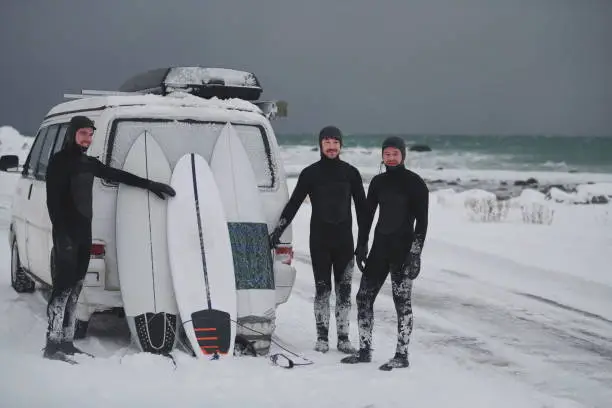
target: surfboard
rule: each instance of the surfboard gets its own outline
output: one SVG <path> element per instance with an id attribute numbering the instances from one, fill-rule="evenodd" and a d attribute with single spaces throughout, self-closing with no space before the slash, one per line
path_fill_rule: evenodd
<path id="1" fill-rule="evenodd" d="M 251 165 L 249 157 L 232 124 L 226 124 L 215 144 L 210 163 L 220 194 L 227 219 L 232 249 L 238 301 L 238 325 L 237 332 L 251 342 L 259 354 L 265 354 L 269 349 L 275 323 L 276 303 L 272 253 L 269 244 L 268 229 L 255 174 Z"/>
<path id="2" fill-rule="evenodd" d="M 168 204 L 168 214 L 167 218 L 168 230 L 167 241 L 173 286 L 180 314 L 180 320 L 196 356 L 200 358 L 219 358 L 223 356 L 233 356 L 236 327 L 236 289 L 230 240 L 225 214 L 213 176 L 208 164 L 204 158 L 192 153 L 183 156 L 179 159 L 172 173 L 170 184 L 176 191 L 176 195 Z"/>
<path id="3" fill-rule="evenodd" d="M 167 354 L 174 348 L 177 338 L 176 334 L 178 326 L 177 317 L 178 309 L 174 298 L 166 240 L 166 222 L 167 200 L 163 200 L 147 190 L 120 183 L 118 190 L 116 214 L 116 235 L 118 271 L 125 314 L 133 339 L 142 351 L 160 354 Z M 149 133 L 144 132 L 135 141 L 128 152 L 123 166 L 123 170 L 155 181 L 169 183 L 171 174 L 170 165 L 159 145 Z"/>

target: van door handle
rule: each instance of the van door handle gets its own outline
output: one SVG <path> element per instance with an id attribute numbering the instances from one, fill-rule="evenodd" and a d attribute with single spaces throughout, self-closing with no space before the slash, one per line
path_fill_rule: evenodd
<path id="1" fill-rule="evenodd" d="M 33 184 L 34 183 L 31 183 L 29 189 L 28 196 L 28 200 L 30 200 L 32 190 Z"/>

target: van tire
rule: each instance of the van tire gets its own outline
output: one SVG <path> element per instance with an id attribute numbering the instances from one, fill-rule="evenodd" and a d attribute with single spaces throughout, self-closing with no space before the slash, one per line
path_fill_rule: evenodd
<path id="1" fill-rule="evenodd" d="M 77 340 L 86 338 L 88 329 L 89 321 L 86 321 L 77 319 L 75 325 L 74 339 Z"/>
<path id="2" fill-rule="evenodd" d="M 35 288 L 35 283 L 32 279 L 28 277 L 23 268 L 20 262 L 16 238 L 13 238 L 11 245 L 11 285 L 17 293 L 30 293 L 34 292 Z"/>

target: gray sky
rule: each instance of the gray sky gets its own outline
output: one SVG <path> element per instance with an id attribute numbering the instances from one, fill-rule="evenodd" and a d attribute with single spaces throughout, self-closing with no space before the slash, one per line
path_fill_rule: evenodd
<path id="1" fill-rule="evenodd" d="M 608 0 L 225 0 L 104 0 L 1 0 L 0 17 L 0 125 L 12 125 L 25 134 L 34 133 L 47 110 L 62 99 L 63 93 L 88 89 L 114 89 L 135 72 L 171 65 L 198 65 L 231 67 L 256 72 L 264 87 L 263 97 L 288 99 L 290 118 L 276 121 L 277 132 L 317 132 L 323 125 L 335 123 L 348 133 L 397 133 L 598 134 L 612 135 L 612 1 Z"/>

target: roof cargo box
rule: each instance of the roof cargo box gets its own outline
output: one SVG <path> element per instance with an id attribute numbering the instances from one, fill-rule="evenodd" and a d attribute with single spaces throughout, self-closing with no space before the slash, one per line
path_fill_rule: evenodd
<path id="1" fill-rule="evenodd" d="M 216 97 L 220 99 L 238 98 L 249 101 L 255 101 L 259 99 L 263 91 L 258 79 L 253 73 L 238 70 L 223 68 L 210 68 L 193 66 L 191 67 L 174 67 L 154 69 L 134 75 L 122 84 L 118 91 L 125 92 L 143 92 L 164 95 L 177 91 L 186 92 L 199 97 L 206 98 Z"/>

